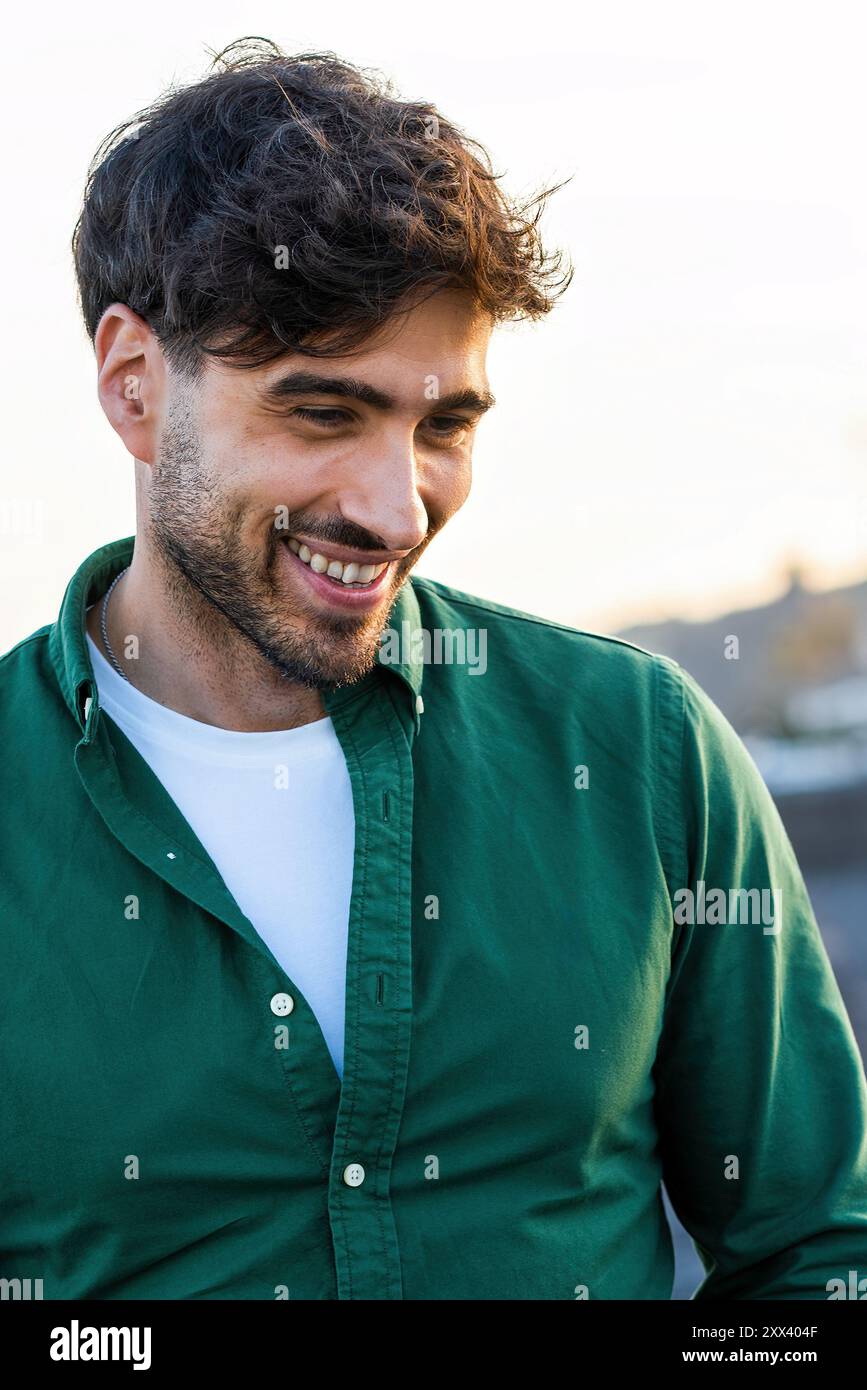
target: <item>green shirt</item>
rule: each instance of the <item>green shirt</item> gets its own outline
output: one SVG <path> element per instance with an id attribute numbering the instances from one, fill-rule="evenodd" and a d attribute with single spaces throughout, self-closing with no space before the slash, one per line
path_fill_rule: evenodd
<path id="1" fill-rule="evenodd" d="M 867 1091 L 862 1063 L 792 849 L 757 768 L 715 704 L 675 662 L 614 638 L 586 633 L 416 578 L 404 585 L 388 625 L 410 641 L 358 683 L 324 697 L 349 769 L 357 824 L 346 980 L 345 1072 L 342 1086 L 311 1008 L 230 896 L 214 864 L 148 765 L 101 708 L 85 641 L 84 613 L 132 557 L 132 537 L 98 549 L 71 578 L 58 619 L 16 645 L 0 662 L 3 769 L 0 922 L 2 1145 L 0 1152 L 0 1278 L 42 1279 L 44 1299 L 669 1299 L 674 1257 L 659 1186 L 662 1180 L 708 1271 L 697 1297 L 827 1299 L 827 1281 L 867 1273 Z M 781 890 L 782 915 L 747 923 L 702 921 L 701 889 Z M 435 659 L 412 633 L 485 633 L 486 667 Z M 682 908 L 687 887 L 697 895 L 693 922 Z"/>

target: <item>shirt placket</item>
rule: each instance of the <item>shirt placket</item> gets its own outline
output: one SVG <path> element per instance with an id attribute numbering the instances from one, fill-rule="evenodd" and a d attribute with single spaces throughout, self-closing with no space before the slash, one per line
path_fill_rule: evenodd
<path id="1" fill-rule="evenodd" d="M 401 703 L 402 689 L 383 676 L 362 694 L 345 696 L 344 691 L 326 697 L 326 705 L 345 755 L 352 786 L 356 832 L 346 976 L 346 1029 L 344 1071 L 331 1155 L 328 1202 L 339 1299 L 402 1299 L 403 1293 L 399 1251 L 390 1195 L 391 1169 L 403 1112 L 409 1057 L 412 1014 L 411 905 L 410 885 L 413 787 L 411 748 L 414 728 Z"/>

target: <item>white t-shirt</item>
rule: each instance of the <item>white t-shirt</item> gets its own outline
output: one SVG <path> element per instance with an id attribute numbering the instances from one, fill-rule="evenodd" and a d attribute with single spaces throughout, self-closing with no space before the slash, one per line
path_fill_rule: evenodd
<path id="1" fill-rule="evenodd" d="M 343 1074 L 347 932 L 352 882 L 355 829 L 351 784 L 342 749 L 329 717 L 286 731 L 242 732 L 227 730 L 191 719 L 149 698 L 116 673 L 87 633 L 87 639 L 102 709 L 116 722 L 155 773 L 217 866 L 231 895 L 314 1011 L 340 1078 Z"/>

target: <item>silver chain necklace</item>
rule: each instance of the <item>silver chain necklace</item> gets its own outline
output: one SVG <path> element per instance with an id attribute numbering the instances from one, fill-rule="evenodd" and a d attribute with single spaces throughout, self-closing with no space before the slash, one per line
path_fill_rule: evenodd
<path id="1" fill-rule="evenodd" d="M 103 642 L 111 663 L 113 667 L 124 680 L 129 680 L 118 662 L 110 645 L 107 633 L 106 620 L 108 601 L 115 586 L 129 568 L 128 566 L 115 577 L 107 590 L 102 602 L 100 614 L 100 629 Z"/>

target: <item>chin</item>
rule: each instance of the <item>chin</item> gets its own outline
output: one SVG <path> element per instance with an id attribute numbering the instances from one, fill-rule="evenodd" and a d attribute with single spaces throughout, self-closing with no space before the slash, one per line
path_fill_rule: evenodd
<path id="1" fill-rule="evenodd" d="M 334 649 L 340 641 L 323 636 L 315 648 L 300 652 L 296 646 L 285 652 L 271 650 L 266 654 L 288 679 L 295 681 L 309 689 L 324 691 L 341 688 L 355 683 L 368 674 L 376 665 L 377 642 L 354 643 L 344 654 Z"/>

